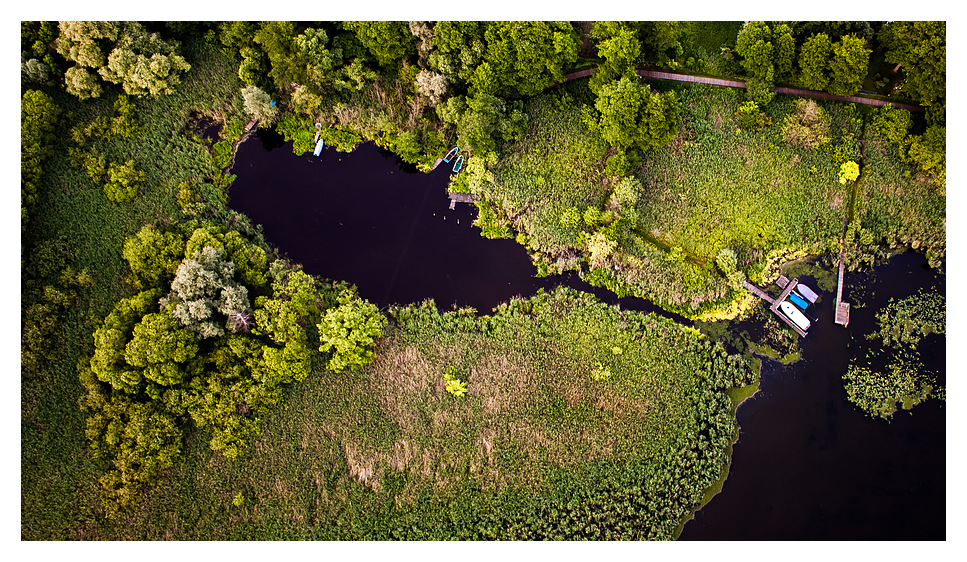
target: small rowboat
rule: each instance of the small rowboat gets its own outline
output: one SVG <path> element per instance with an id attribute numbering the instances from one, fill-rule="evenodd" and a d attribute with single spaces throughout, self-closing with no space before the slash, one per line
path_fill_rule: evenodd
<path id="1" fill-rule="evenodd" d="M 814 292 L 807 286 L 799 282 L 796 287 L 803 297 L 811 303 L 815 303 L 818 297 L 818 295 Z"/>
<path id="2" fill-rule="evenodd" d="M 794 292 L 789 293 L 789 299 L 802 310 L 806 310 L 809 303 L 804 299 Z"/>
<path id="3" fill-rule="evenodd" d="M 324 139 L 321 138 L 317 141 L 313 155 L 318 157 L 323 149 L 324 145 Z"/>
<path id="4" fill-rule="evenodd" d="M 450 163 L 450 162 L 457 153 L 458 152 L 458 148 L 457 147 L 453 147 L 446 155 L 443 160 L 446 163 Z"/>
<path id="5" fill-rule="evenodd" d="M 462 155 L 460 155 L 457 159 L 455 163 L 454 162 L 453 171 L 454 173 L 458 173 L 461 169 L 463 164 L 463 160 L 464 160 Z"/>

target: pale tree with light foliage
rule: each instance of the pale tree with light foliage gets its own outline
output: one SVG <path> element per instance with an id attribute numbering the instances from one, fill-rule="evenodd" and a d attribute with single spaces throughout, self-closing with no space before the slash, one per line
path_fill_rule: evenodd
<path id="1" fill-rule="evenodd" d="M 100 80 L 121 85 L 127 94 L 154 96 L 172 93 L 181 82 L 181 78 L 191 67 L 183 57 L 178 54 L 179 42 L 172 40 L 165 40 L 157 33 L 150 33 L 138 22 L 107 22 L 59 21 L 60 34 L 55 42 L 56 51 L 74 64 L 65 74 L 65 82 L 68 91 L 82 99 L 99 97 L 105 88 Z"/>
<path id="2" fill-rule="evenodd" d="M 234 263 L 224 258 L 224 252 L 220 249 L 207 246 L 193 254 L 192 258 L 184 260 L 178 267 L 168 295 L 160 301 L 162 307 L 171 309 L 173 315 L 187 328 L 203 338 L 222 336 L 226 327 L 235 332 L 247 331 L 249 325 L 247 321 L 251 312 L 247 289 L 236 280 Z"/>
<path id="3" fill-rule="evenodd" d="M 241 90 L 245 108 L 248 113 L 264 125 L 268 125 L 274 123 L 278 116 L 278 108 L 272 104 L 272 100 L 270 95 L 255 86 L 249 86 Z"/>

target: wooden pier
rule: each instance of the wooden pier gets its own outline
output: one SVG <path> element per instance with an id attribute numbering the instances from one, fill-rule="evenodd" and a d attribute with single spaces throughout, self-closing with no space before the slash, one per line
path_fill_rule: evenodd
<path id="1" fill-rule="evenodd" d="M 462 203 L 469 203 L 471 204 L 479 201 L 479 197 L 473 194 L 463 193 L 449 193 L 450 203 L 449 207 L 451 210 L 455 208 L 455 204 L 459 202 Z"/>
<path id="2" fill-rule="evenodd" d="M 784 289 L 779 298 L 775 299 L 771 297 L 761 289 L 747 281 L 744 283 L 744 287 L 757 296 L 761 298 L 770 304 L 769 308 L 772 312 L 793 329 L 800 336 L 805 337 L 806 333 L 789 318 L 778 309 L 781 303 L 787 299 L 789 295 L 798 283 L 797 279 L 789 280 L 783 276 L 775 282 Z"/>
<path id="3" fill-rule="evenodd" d="M 848 225 L 848 216 L 844 221 L 843 234 L 841 240 L 841 250 L 839 258 L 838 283 L 835 305 L 835 317 L 834 322 L 845 327 L 848 326 L 849 320 L 850 304 L 842 302 L 842 295 L 844 283 L 845 236 Z"/>

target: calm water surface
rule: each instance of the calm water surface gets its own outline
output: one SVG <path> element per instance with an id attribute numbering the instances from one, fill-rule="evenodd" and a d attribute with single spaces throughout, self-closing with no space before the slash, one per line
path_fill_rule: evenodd
<path id="1" fill-rule="evenodd" d="M 817 323 L 802 343 L 803 360 L 791 366 L 765 362 L 759 392 L 738 410 L 740 434 L 724 489 L 685 526 L 681 540 L 783 539 L 945 539 L 945 408 L 933 399 L 908 412 L 901 411 L 889 422 L 869 419 L 848 403 L 841 379 L 851 355 L 865 356 L 863 335 L 873 328 L 875 311 L 891 297 L 904 297 L 932 284 L 944 291 L 945 278 L 923 269 L 923 258 L 909 254 L 898 257 L 872 275 L 848 274 L 845 300 L 854 303 L 848 330 L 832 324 L 832 295 L 823 293 Z M 527 296 L 560 283 L 593 293 L 606 302 L 646 312 L 656 311 L 689 324 L 641 299 L 618 299 L 606 290 L 591 287 L 573 275 L 539 279 L 527 252 L 512 239 L 487 240 L 472 225 L 476 210 L 463 203 L 450 210 L 446 190 L 450 169 L 442 166 L 428 175 L 403 168 L 396 158 L 368 142 L 349 155 L 326 149 L 321 157 L 292 155 L 290 144 L 273 134 L 262 134 L 240 146 L 233 172 L 238 176 L 230 191 L 231 206 L 263 226 L 265 238 L 312 274 L 355 283 L 363 297 L 382 306 L 433 298 L 440 307 L 471 306 L 483 313 L 514 296 Z M 945 374 L 945 342 L 936 336 L 930 352 L 921 354 L 928 367 Z"/>

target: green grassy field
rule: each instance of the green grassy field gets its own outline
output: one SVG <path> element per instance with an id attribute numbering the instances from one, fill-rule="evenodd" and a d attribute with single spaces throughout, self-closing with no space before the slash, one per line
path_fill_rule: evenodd
<path id="1" fill-rule="evenodd" d="M 97 518 L 90 538 L 155 539 L 405 539 L 669 538 L 711 484 L 720 478 L 735 431 L 732 405 L 723 387 L 753 380 L 754 372 L 737 358 L 730 359 L 697 332 L 660 318 L 618 311 L 580 293 L 560 291 L 505 305 L 491 317 L 474 318 L 472 310 L 440 314 L 430 305 L 415 306 L 396 312 L 397 326 L 379 343 L 376 361 L 360 372 L 338 374 L 319 368 L 309 378 L 293 387 L 284 408 L 267 420 L 265 433 L 244 457 L 230 462 L 192 440 L 184 463 L 146 493 L 143 502 L 115 523 Z M 443 371 L 450 366 L 469 388 L 464 397 L 445 392 Z M 594 370 L 611 372 L 606 381 L 593 378 Z"/>

